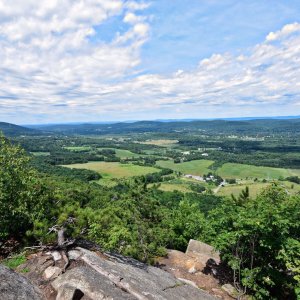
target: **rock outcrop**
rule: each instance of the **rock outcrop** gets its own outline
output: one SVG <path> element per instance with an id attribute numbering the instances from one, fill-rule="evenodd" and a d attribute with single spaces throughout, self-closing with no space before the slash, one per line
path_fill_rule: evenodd
<path id="1" fill-rule="evenodd" d="M 228 300 L 233 299 L 233 293 L 228 293 L 222 286 L 225 282 L 225 286 L 230 286 L 231 277 L 229 279 L 228 273 L 220 263 L 220 257 L 218 252 L 211 246 L 200 241 L 190 240 L 187 249 L 185 253 L 177 250 L 168 250 L 168 254 L 167 257 L 161 258 L 159 261 L 163 269 L 172 274 L 177 278 L 183 279 L 187 282 L 191 282 L 198 287 L 221 299 Z"/>
<path id="2" fill-rule="evenodd" d="M 201 261 L 205 266 L 206 262 L 210 259 L 212 259 L 217 263 L 221 262 L 220 261 L 220 257 L 219 252 L 218 252 L 211 246 L 203 242 L 191 239 L 189 242 L 186 252 L 187 255 L 193 256 L 197 256 L 199 261 Z"/>
<path id="3" fill-rule="evenodd" d="M 42 300 L 43 296 L 40 290 L 36 286 L 32 285 L 28 279 L 21 275 L 2 265 L 0 265 L 0 299 L 7 300 Z"/>
<path id="4" fill-rule="evenodd" d="M 43 299 L 50 300 L 87 300 L 130 299 L 146 300 L 150 299 L 165 300 L 180 300 L 184 299 L 189 300 L 212 300 L 217 298 L 210 295 L 196 286 L 193 282 L 183 279 L 178 279 L 171 274 L 159 268 L 146 265 L 135 260 L 117 255 L 88 250 L 83 248 L 78 247 L 68 252 L 69 263 L 65 273 L 64 270 L 65 262 L 63 259 L 65 253 L 61 253 L 61 259 L 57 261 L 59 255 L 51 253 L 38 253 L 31 256 L 25 265 L 20 266 L 20 270 L 25 268 L 30 271 L 26 275 L 32 282 L 42 290 L 43 294 Z M 15 299 L 37 299 L 38 298 L 12 298 Z"/>

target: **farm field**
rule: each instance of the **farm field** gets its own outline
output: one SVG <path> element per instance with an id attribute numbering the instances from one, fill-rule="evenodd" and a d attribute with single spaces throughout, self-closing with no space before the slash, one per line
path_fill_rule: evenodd
<path id="1" fill-rule="evenodd" d="M 143 144 L 159 146 L 165 147 L 169 147 L 174 145 L 178 143 L 178 140 L 164 139 L 154 139 L 156 140 L 152 139 L 154 140 L 149 140 L 141 142 L 138 142 L 142 144 Z"/>
<path id="2" fill-rule="evenodd" d="M 83 152 L 91 150 L 91 147 L 89 146 L 67 146 L 69 147 L 64 147 L 64 149 L 75 152 Z"/>
<path id="3" fill-rule="evenodd" d="M 262 189 L 265 188 L 271 184 L 269 183 L 249 183 L 251 184 L 232 185 L 228 185 L 220 188 L 219 193 L 218 191 L 217 195 L 224 196 L 231 196 L 232 193 L 234 196 L 238 196 L 241 192 L 241 191 L 245 189 L 246 186 L 250 187 L 249 188 L 250 197 L 253 197 L 260 193 Z"/>
<path id="4" fill-rule="evenodd" d="M 180 163 L 174 163 L 173 160 L 168 160 L 166 161 L 158 161 L 156 162 L 158 166 L 171 169 L 175 171 L 180 172 L 184 174 L 189 174 L 196 175 L 200 176 L 206 173 L 211 172 L 212 171 L 207 168 L 214 162 L 210 160 L 197 160 Z"/>
<path id="5" fill-rule="evenodd" d="M 221 167 L 216 170 L 217 174 L 224 178 L 234 178 L 239 179 L 252 178 L 256 178 L 269 180 L 278 179 L 281 177 L 285 178 L 289 176 L 300 176 L 300 169 L 293 169 L 275 168 L 234 163 L 226 163 Z M 182 172 L 183 174 L 202 175 L 209 172 L 213 171 L 207 168 L 214 162 L 210 160 L 197 160 L 180 163 L 175 163 L 171 160 L 164 161 L 160 160 L 162 161 L 157 161 L 157 165 L 161 167 L 168 168 L 178 172 Z"/>
<path id="6" fill-rule="evenodd" d="M 254 197 L 258 194 L 265 188 L 271 184 L 269 183 L 251 183 L 247 184 L 233 185 L 228 185 L 221 188 L 217 194 L 217 195 L 224 196 L 231 196 L 232 193 L 234 196 L 238 196 L 241 192 L 247 185 L 249 188 L 249 192 L 251 197 Z M 300 185 L 291 183 L 292 182 L 284 181 L 279 181 L 278 184 L 280 186 L 287 190 L 290 194 L 294 194 L 299 192 L 300 190 Z"/>
<path id="7" fill-rule="evenodd" d="M 95 171 L 101 174 L 102 178 L 99 181 L 100 184 L 108 185 L 112 184 L 113 179 L 126 178 L 136 176 L 147 175 L 145 174 L 157 172 L 160 170 L 153 167 L 148 167 L 140 166 L 132 164 L 123 164 L 116 162 L 88 162 L 88 163 L 64 165 L 64 167 L 72 168 L 87 169 Z"/>
<path id="8" fill-rule="evenodd" d="M 178 178 L 168 181 L 161 182 L 159 188 L 157 189 L 164 191 L 174 191 L 176 190 L 184 193 L 187 192 L 193 192 L 193 191 L 190 187 L 191 184 L 198 184 L 206 187 L 207 188 L 212 188 L 208 184 L 204 182 L 200 182 L 196 180 L 187 178 L 181 178 L 183 177 L 179 178 Z M 155 184 L 149 184 L 148 187 L 150 187 L 154 185 Z"/>
<path id="9" fill-rule="evenodd" d="M 49 156 L 50 154 L 50 152 L 31 152 L 29 153 L 35 156 Z"/>
<path id="10" fill-rule="evenodd" d="M 280 177 L 284 177 L 285 178 L 289 176 L 300 176 L 300 169 L 291 169 L 277 168 L 258 166 L 242 164 L 232 163 L 224 163 L 223 166 L 217 169 L 217 174 L 225 178 L 260 178 L 269 180 L 276 179 Z"/>
<path id="11" fill-rule="evenodd" d="M 114 150 L 116 153 L 116 157 L 118 157 L 122 159 L 131 158 L 138 158 L 142 156 L 145 156 L 145 154 L 143 155 L 139 155 L 141 154 L 134 153 L 128 150 L 113 148 L 97 148 L 100 150 Z"/>
<path id="12" fill-rule="evenodd" d="M 164 182 L 163 184 L 162 182 L 158 189 L 164 191 L 174 191 L 176 190 L 184 193 L 188 192 L 192 192 L 192 190 L 187 186 L 183 184 L 173 183 Z"/>

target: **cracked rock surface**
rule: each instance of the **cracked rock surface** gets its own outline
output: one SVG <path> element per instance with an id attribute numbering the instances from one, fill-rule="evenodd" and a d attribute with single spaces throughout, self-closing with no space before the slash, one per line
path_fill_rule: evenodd
<path id="1" fill-rule="evenodd" d="M 176 279 L 174 276 L 158 268 L 150 266 L 144 265 L 137 267 L 130 264 L 111 259 L 107 260 L 88 250 L 81 248 L 77 248 L 70 256 L 75 258 L 84 262 L 84 266 L 77 267 L 69 271 L 55 279 L 52 284 L 53 288 L 58 292 L 58 296 L 63 293 L 65 285 L 74 290 L 79 290 L 85 295 L 91 299 L 159 299 L 157 300 L 170 299 L 174 300 L 191 299 L 216 299 L 197 288 L 196 288 Z M 63 297 L 56 300 L 65 299 L 74 299 Z"/>
<path id="2" fill-rule="evenodd" d="M 177 279 L 171 274 L 159 268 L 146 265 L 132 259 L 112 254 L 91 251 L 83 248 L 78 247 L 66 253 L 70 262 L 65 272 L 63 272 L 64 261 L 55 260 L 52 253 L 48 253 L 40 252 L 33 255 L 24 265 L 20 266 L 20 270 L 25 267 L 29 270 L 26 275 L 33 285 L 39 287 L 43 294 L 39 299 L 37 294 L 36 298 L 31 296 L 20 298 L 16 297 L 11 299 L 16 300 L 20 299 L 25 300 L 29 299 L 60 300 L 110 300 L 117 299 L 132 300 L 136 299 L 141 300 L 203 300 L 210 300 L 217 299 L 204 291 L 184 281 Z M 52 270 L 55 270 L 55 276 L 44 276 Z M 5 298 L 5 300 L 10 300 L 10 298 Z M 61 253 L 62 258 L 65 254 Z"/>
<path id="3" fill-rule="evenodd" d="M 43 299 L 41 293 L 38 288 L 31 284 L 29 280 L 23 276 L 0 264 L 0 299 L 7 300 L 39 300 Z"/>

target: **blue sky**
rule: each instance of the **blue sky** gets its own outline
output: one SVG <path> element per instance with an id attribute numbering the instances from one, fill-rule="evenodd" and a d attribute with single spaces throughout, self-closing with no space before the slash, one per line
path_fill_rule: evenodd
<path id="1" fill-rule="evenodd" d="M 14 1 L 0 0 L 0 120 L 20 124 L 58 122 L 133 120 L 141 119 L 208 118 L 259 116 L 300 115 L 300 2 L 289 0 L 242 1 L 226 0 L 155 0 L 151 1 L 109 0 Z"/>
<path id="2" fill-rule="evenodd" d="M 215 53 L 222 53 L 229 52 L 233 54 L 243 53 L 250 47 L 263 41 L 269 32 L 279 30 L 285 25 L 299 20 L 300 6 L 300 1 L 270 1 L 253 0 L 249 1 L 219 0 L 214 1 L 206 0 L 190 0 L 186 1 L 178 0 L 159 0 L 153 2 L 148 11 L 153 17 L 151 23 L 151 41 L 145 44 L 142 51 L 143 65 L 149 72 L 163 72 L 176 71 L 177 68 L 188 70 L 196 66 L 200 59 L 209 57 Z"/>

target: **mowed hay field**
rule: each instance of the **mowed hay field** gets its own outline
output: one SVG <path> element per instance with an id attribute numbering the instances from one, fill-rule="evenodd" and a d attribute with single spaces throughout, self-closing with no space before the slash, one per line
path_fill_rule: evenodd
<path id="1" fill-rule="evenodd" d="M 70 146 L 68 147 L 64 147 L 64 149 L 74 152 L 81 152 L 90 151 L 91 149 L 91 147 L 89 146 Z"/>
<path id="2" fill-rule="evenodd" d="M 50 154 L 50 152 L 31 152 L 29 153 L 35 156 L 49 156 Z"/>
<path id="3" fill-rule="evenodd" d="M 225 163 L 221 167 L 217 169 L 216 173 L 224 178 L 233 178 L 240 179 L 251 178 L 268 179 L 266 180 L 278 179 L 281 177 L 285 178 L 291 176 L 300 176 L 300 169 L 290 169 L 267 167 L 250 165 L 234 163 Z M 209 160 L 197 160 L 180 163 L 174 163 L 173 160 L 169 160 L 165 161 L 161 160 L 156 162 L 158 166 L 171 169 L 175 171 L 182 172 L 183 174 L 200 175 L 206 174 L 213 171 L 208 168 L 215 161 Z"/>
<path id="4" fill-rule="evenodd" d="M 64 165 L 64 167 L 72 168 L 87 169 L 95 171 L 101 174 L 102 178 L 99 181 L 100 184 L 106 184 L 110 185 L 112 179 L 123 178 L 137 176 L 145 175 L 149 173 L 152 173 L 160 171 L 159 169 L 152 167 L 147 167 L 130 164 L 123 164 L 116 162 L 88 162 L 88 163 Z"/>
<path id="5" fill-rule="evenodd" d="M 211 172 L 212 171 L 207 168 L 214 162 L 210 160 L 197 160 L 180 163 L 174 163 L 173 160 L 168 160 L 166 161 L 158 161 L 156 162 L 158 166 L 171 169 L 178 172 L 185 174 L 197 175 L 200 176 L 209 172 Z"/>
<path id="6" fill-rule="evenodd" d="M 116 153 L 116 156 L 122 159 L 129 158 L 137 158 L 141 156 L 141 155 L 134 153 L 128 150 L 119 149 L 115 149 Z"/>
<path id="7" fill-rule="evenodd" d="M 164 191 L 173 191 L 177 190 L 177 191 L 185 193 L 188 192 L 192 192 L 192 190 L 187 186 L 183 184 L 178 184 L 168 183 L 163 182 L 158 189 Z"/>
<path id="8" fill-rule="evenodd" d="M 238 196 L 241 192 L 243 190 L 248 186 L 249 187 L 249 191 L 250 197 L 254 197 L 265 188 L 271 184 L 269 183 L 249 183 L 251 184 L 241 185 L 228 185 L 220 188 L 218 193 L 217 194 L 217 195 L 226 196 L 230 196 L 232 193 L 234 196 Z"/>
<path id="9" fill-rule="evenodd" d="M 143 144 L 159 146 L 164 147 L 168 147 L 173 146 L 178 143 L 178 140 L 164 139 L 158 139 L 156 140 L 149 140 L 141 142 L 138 142 L 142 144 Z"/>
<path id="10" fill-rule="evenodd" d="M 254 197 L 261 192 L 263 192 L 261 191 L 272 184 L 270 183 L 265 183 L 259 182 L 261 183 L 253 183 L 237 185 L 227 185 L 221 188 L 217 194 L 217 195 L 226 196 L 230 196 L 232 193 L 234 196 L 238 196 L 241 192 L 243 190 L 248 186 L 249 188 L 249 192 L 251 197 Z M 277 184 L 286 190 L 291 194 L 294 194 L 299 193 L 300 189 L 300 185 L 291 183 L 292 182 L 284 181 L 277 181 Z"/>
<path id="11" fill-rule="evenodd" d="M 281 168 L 263 167 L 243 164 L 231 163 L 225 163 L 222 167 L 218 168 L 217 172 L 221 177 L 228 178 L 252 178 L 273 179 L 277 179 L 281 177 L 285 178 L 289 176 L 300 176 L 300 169 L 285 169 Z"/>
<path id="12" fill-rule="evenodd" d="M 141 156 L 144 156 L 136 153 L 134 153 L 128 150 L 112 148 L 97 148 L 100 150 L 114 150 L 116 154 L 116 156 L 122 159 L 131 158 L 137 158 Z"/>
<path id="13" fill-rule="evenodd" d="M 177 191 L 185 193 L 186 192 L 193 192 L 193 191 L 190 186 L 190 184 L 198 184 L 202 186 L 208 187 L 210 186 L 206 183 L 197 181 L 197 180 L 187 178 L 183 178 L 181 177 L 182 178 L 177 178 L 169 181 L 165 181 L 160 183 L 158 189 L 164 191 Z M 148 187 L 151 187 L 156 184 L 149 184 Z"/>

